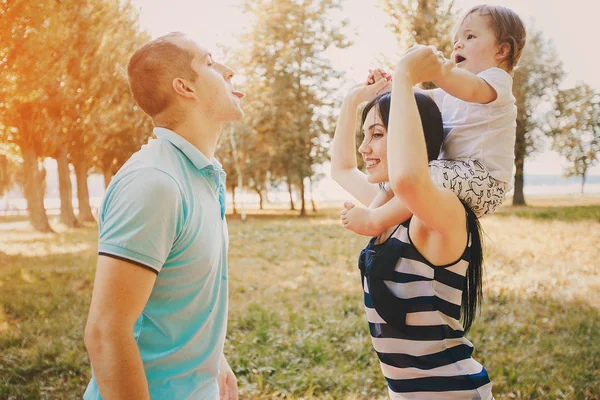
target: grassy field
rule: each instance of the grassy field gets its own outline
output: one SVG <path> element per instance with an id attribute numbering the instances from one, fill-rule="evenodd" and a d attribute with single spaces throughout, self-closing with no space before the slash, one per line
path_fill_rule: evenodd
<path id="1" fill-rule="evenodd" d="M 242 399 L 385 399 L 386 390 L 370 341 L 365 321 L 356 257 L 368 240 L 343 230 L 338 223 L 336 210 L 327 210 L 303 219 L 278 211 L 276 215 L 250 215 L 246 222 L 230 217 L 230 313 L 226 354 L 237 375 Z M 600 207 L 598 203 L 572 208 L 548 205 L 525 209 L 505 207 L 497 215 L 482 220 L 486 236 L 486 297 L 483 309 L 468 337 L 475 345 L 474 357 L 485 365 L 493 381 L 495 399 L 600 399 Z M 58 235 L 37 234 L 17 222 L 0 220 L 0 399 L 80 399 L 91 373 L 82 337 L 92 287 L 96 253 L 96 226 L 66 231 L 55 223 Z"/>

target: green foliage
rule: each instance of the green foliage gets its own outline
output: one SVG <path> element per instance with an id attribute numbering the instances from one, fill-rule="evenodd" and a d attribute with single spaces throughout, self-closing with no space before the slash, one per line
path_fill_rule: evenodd
<path id="1" fill-rule="evenodd" d="M 340 8 L 340 0 L 287 0 L 269 1 L 245 1 L 245 9 L 252 23 L 251 28 L 241 36 L 239 48 L 234 49 L 229 58 L 242 80 L 242 88 L 248 95 L 244 105 L 245 113 L 244 124 L 235 128 L 235 136 L 243 174 L 247 174 L 250 186 L 259 190 L 264 187 L 268 177 L 274 185 L 284 180 L 299 185 L 302 197 L 304 179 L 315 176 L 314 166 L 322 163 L 328 158 L 327 151 L 334 124 L 335 84 L 340 75 L 323 55 L 325 51 L 332 47 L 343 48 L 350 45 L 341 32 L 346 22 L 334 23 L 328 17 L 330 12 Z"/>
<path id="2" fill-rule="evenodd" d="M 551 134 L 552 138 L 552 147 L 567 159 L 570 163 L 565 172 L 565 176 L 580 176 L 582 180 L 582 193 L 585 179 L 588 170 L 598 163 L 600 155 L 600 95 L 588 85 L 581 83 L 574 88 L 559 91 L 556 100 L 555 124 Z"/>
<path id="3" fill-rule="evenodd" d="M 0 46 L 0 142 L 8 147 L 12 156 L 23 159 L 21 179 L 32 223 L 38 230 L 49 230 L 43 207 L 43 194 L 38 188 L 42 186 L 40 175 L 36 170 L 37 159 L 48 157 L 58 158 L 62 167 L 61 188 L 63 201 L 70 201 L 67 162 L 74 164 L 79 183 L 85 183 L 89 168 L 93 165 L 110 177 L 151 133 L 150 121 L 136 108 L 130 95 L 124 71 L 129 55 L 150 36 L 140 31 L 137 23 L 138 15 L 130 0 L 74 0 L 46 1 L 16 0 L 0 2 L 0 37 L 5 38 Z M 86 190 L 78 190 L 79 201 L 84 204 L 89 201 Z M 71 207 L 61 207 L 67 214 Z M 93 219 L 88 210 L 88 220 Z"/>
<path id="4" fill-rule="evenodd" d="M 539 148 L 541 138 L 551 132 L 546 114 L 538 112 L 542 106 L 551 107 L 555 106 L 554 99 L 558 92 L 558 88 L 564 76 L 563 65 L 552 41 L 544 38 L 542 31 L 531 28 L 528 32 L 527 42 L 520 61 L 514 72 L 514 79 L 513 90 L 516 100 L 518 114 L 517 119 L 517 136 L 524 138 L 524 157 L 533 153 Z"/>
<path id="5" fill-rule="evenodd" d="M 453 30 L 457 18 L 453 0 L 449 2 L 439 0 L 383 0 L 383 9 L 390 17 L 391 21 L 387 26 L 396 36 L 400 49 L 404 50 L 416 43 L 426 45 L 434 45 L 439 50 L 441 50 L 448 59 L 453 49 Z"/>

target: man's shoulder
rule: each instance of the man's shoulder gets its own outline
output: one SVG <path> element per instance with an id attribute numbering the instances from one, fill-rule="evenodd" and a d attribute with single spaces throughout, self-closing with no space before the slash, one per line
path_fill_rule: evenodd
<path id="1" fill-rule="evenodd" d="M 171 177 L 174 181 L 178 181 L 179 161 L 177 154 L 169 143 L 162 140 L 152 139 L 138 151 L 132 155 L 118 171 L 113 180 L 117 181 L 131 174 L 148 178 L 150 180 L 154 178 L 158 179 L 165 174 Z"/>

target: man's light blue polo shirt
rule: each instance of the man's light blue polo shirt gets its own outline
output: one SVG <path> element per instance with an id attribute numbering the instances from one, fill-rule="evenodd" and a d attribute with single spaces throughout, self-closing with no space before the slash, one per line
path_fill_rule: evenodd
<path id="1" fill-rule="evenodd" d="M 163 128 L 155 128 L 156 140 L 152 140 L 131 157 L 115 176 L 107 189 L 99 214 L 99 254 L 125 260 L 158 273 L 152 293 L 132 332 L 138 345 L 146 374 L 152 399 L 218 399 L 217 375 L 226 332 L 228 292 L 227 275 L 228 232 L 224 216 L 225 204 L 225 174 L 218 162 L 211 163 L 199 150 L 174 132 Z M 84 400 L 101 399 L 94 376 L 84 395 Z"/>

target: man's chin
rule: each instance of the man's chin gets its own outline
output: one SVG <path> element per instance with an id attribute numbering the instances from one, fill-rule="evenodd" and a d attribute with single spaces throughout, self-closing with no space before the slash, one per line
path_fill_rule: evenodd
<path id="1" fill-rule="evenodd" d="M 242 109 L 241 108 L 237 108 L 226 114 L 223 122 L 236 122 L 242 120 L 244 113 Z"/>
<path id="2" fill-rule="evenodd" d="M 233 121 L 240 121 L 244 116 L 244 111 L 240 108 L 239 107 L 236 111 L 235 115 L 233 117 Z"/>

